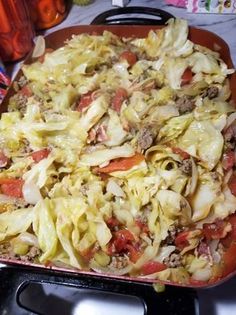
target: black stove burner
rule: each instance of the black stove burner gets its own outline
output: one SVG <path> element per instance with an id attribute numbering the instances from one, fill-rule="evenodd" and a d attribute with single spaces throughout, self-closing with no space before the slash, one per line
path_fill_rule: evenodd
<path id="1" fill-rule="evenodd" d="M 167 12 L 156 8 L 144 7 L 140 7 L 128 7 L 112 9 L 104 12 L 98 15 L 90 24 L 103 24 L 118 25 L 116 24 L 123 25 L 164 25 L 170 18 L 174 18 L 174 16 Z M 153 15 L 157 18 L 140 17 L 136 17 L 137 14 L 147 15 L 152 17 Z M 133 15 L 133 17 L 120 17 L 120 15 L 128 15 L 126 14 Z"/>

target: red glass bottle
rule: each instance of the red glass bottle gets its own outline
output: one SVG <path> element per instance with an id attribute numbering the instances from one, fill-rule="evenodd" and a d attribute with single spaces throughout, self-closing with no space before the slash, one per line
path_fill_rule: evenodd
<path id="1" fill-rule="evenodd" d="M 33 41 L 34 33 L 32 23 L 29 14 L 27 5 L 25 0 L 0 0 L 0 55 L 3 61 L 14 61 L 22 58 L 30 51 L 33 46 Z"/>
<path id="2" fill-rule="evenodd" d="M 65 0 L 28 0 L 28 2 L 27 2 L 29 6 L 31 18 L 34 24 L 36 30 L 40 30 L 49 28 L 58 24 L 66 17 L 68 5 L 67 5 Z"/>

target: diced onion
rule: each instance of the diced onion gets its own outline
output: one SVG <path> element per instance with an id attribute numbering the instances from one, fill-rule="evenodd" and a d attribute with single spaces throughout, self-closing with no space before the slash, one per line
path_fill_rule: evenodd
<path id="1" fill-rule="evenodd" d="M 195 271 L 193 275 L 192 276 L 193 279 L 199 281 L 207 281 L 211 278 L 212 272 L 211 268 L 209 267 L 205 267 L 207 268 L 200 269 Z"/>
<path id="2" fill-rule="evenodd" d="M 35 183 L 30 181 L 31 182 L 25 182 L 22 189 L 24 199 L 27 203 L 31 204 L 35 204 L 42 199 L 42 197 L 39 189 Z"/>
<path id="3" fill-rule="evenodd" d="M 109 192 L 113 194 L 114 196 L 119 197 L 125 197 L 125 194 L 120 186 L 112 179 L 110 179 L 107 184 L 107 192 Z"/>
<path id="4" fill-rule="evenodd" d="M 215 263 L 219 263 L 221 259 L 221 256 L 216 250 L 218 246 L 219 242 L 219 240 L 212 240 L 209 244 L 210 251 L 212 258 L 214 262 Z"/>
<path id="5" fill-rule="evenodd" d="M 90 263 L 90 268 L 96 272 L 99 273 L 108 274 L 113 273 L 111 274 L 119 276 L 128 274 L 131 270 L 132 269 L 132 265 L 129 265 L 123 268 L 119 269 L 112 267 L 103 267 L 98 264 L 93 258 Z"/>
<path id="6" fill-rule="evenodd" d="M 224 128 L 225 131 L 236 119 L 236 112 L 234 112 L 228 116 L 226 126 Z"/>
<path id="7" fill-rule="evenodd" d="M 26 232 L 22 232 L 17 238 L 18 239 L 24 243 L 30 245 L 30 246 L 34 246 L 39 247 L 38 241 L 36 236 L 30 233 Z"/>
<path id="8" fill-rule="evenodd" d="M 162 263 L 164 260 L 165 259 L 168 257 L 175 251 L 176 247 L 171 245 L 172 246 L 165 246 L 161 248 L 160 249 L 158 253 L 158 254 L 154 260 Z"/>
<path id="9" fill-rule="evenodd" d="M 197 167 L 195 163 L 193 158 L 191 156 L 192 168 L 192 176 L 191 181 L 190 194 L 193 194 L 194 193 L 197 186 L 198 178 L 198 172 Z"/>

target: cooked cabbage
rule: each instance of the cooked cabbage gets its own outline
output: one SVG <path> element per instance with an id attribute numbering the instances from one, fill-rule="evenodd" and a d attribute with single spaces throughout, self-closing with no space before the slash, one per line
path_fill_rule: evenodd
<path id="1" fill-rule="evenodd" d="M 78 34 L 67 40 L 63 46 L 51 52 L 44 51 L 44 40 L 42 48 L 36 47 L 32 64 L 22 65 L 23 76 L 15 86 L 15 93 L 9 100 L 9 112 L 1 114 L 0 126 L 0 258 L 8 258 L 54 265 L 58 268 L 68 268 L 152 279 L 188 284 L 192 281 L 212 281 L 219 276 L 225 248 L 218 235 L 217 227 L 227 221 L 227 233 L 232 228 L 227 216 L 234 215 L 236 207 L 234 163 L 235 157 L 235 109 L 232 100 L 228 75 L 234 72 L 221 59 L 219 54 L 192 42 L 188 37 L 189 32 L 187 22 L 180 19 L 170 19 L 165 27 L 150 31 L 145 38 L 122 38 L 107 31 L 100 34 Z M 206 224 L 211 224 L 213 236 L 207 236 Z"/>

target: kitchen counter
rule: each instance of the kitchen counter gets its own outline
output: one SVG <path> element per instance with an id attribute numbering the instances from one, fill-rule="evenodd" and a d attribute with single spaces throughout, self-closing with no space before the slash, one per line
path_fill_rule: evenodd
<path id="1" fill-rule="evenodd" d="M 226 41 L 230 48 L 232 59 L 235 66 L 236 66 L 236 42 L 235 38 L 236 22 L 236 14 L 196 14 L 188 13 L 186 9 L 173 7 L 165 4 L 163 0 L 131 0 L 128 6 L 140 6 L 158 8 L 167 11 L 172 14 L 176 17 L 183 18 L 188 20 L 189 25 L 196 26 L 200 28 L 203 28 L 215 33 L 221 37 Z M 93 3 L 87 6 L 78 6 L 74 5 L 66 19 L 62 23 L 46 32 L 47 33 L 51 32 L 55 30 L 73 25 L 84 24 L 90 24 L 93 19 L 99 14 L 107 10 L 114 8 L 111 4 L 111 0 L 95 0 Z"/>

